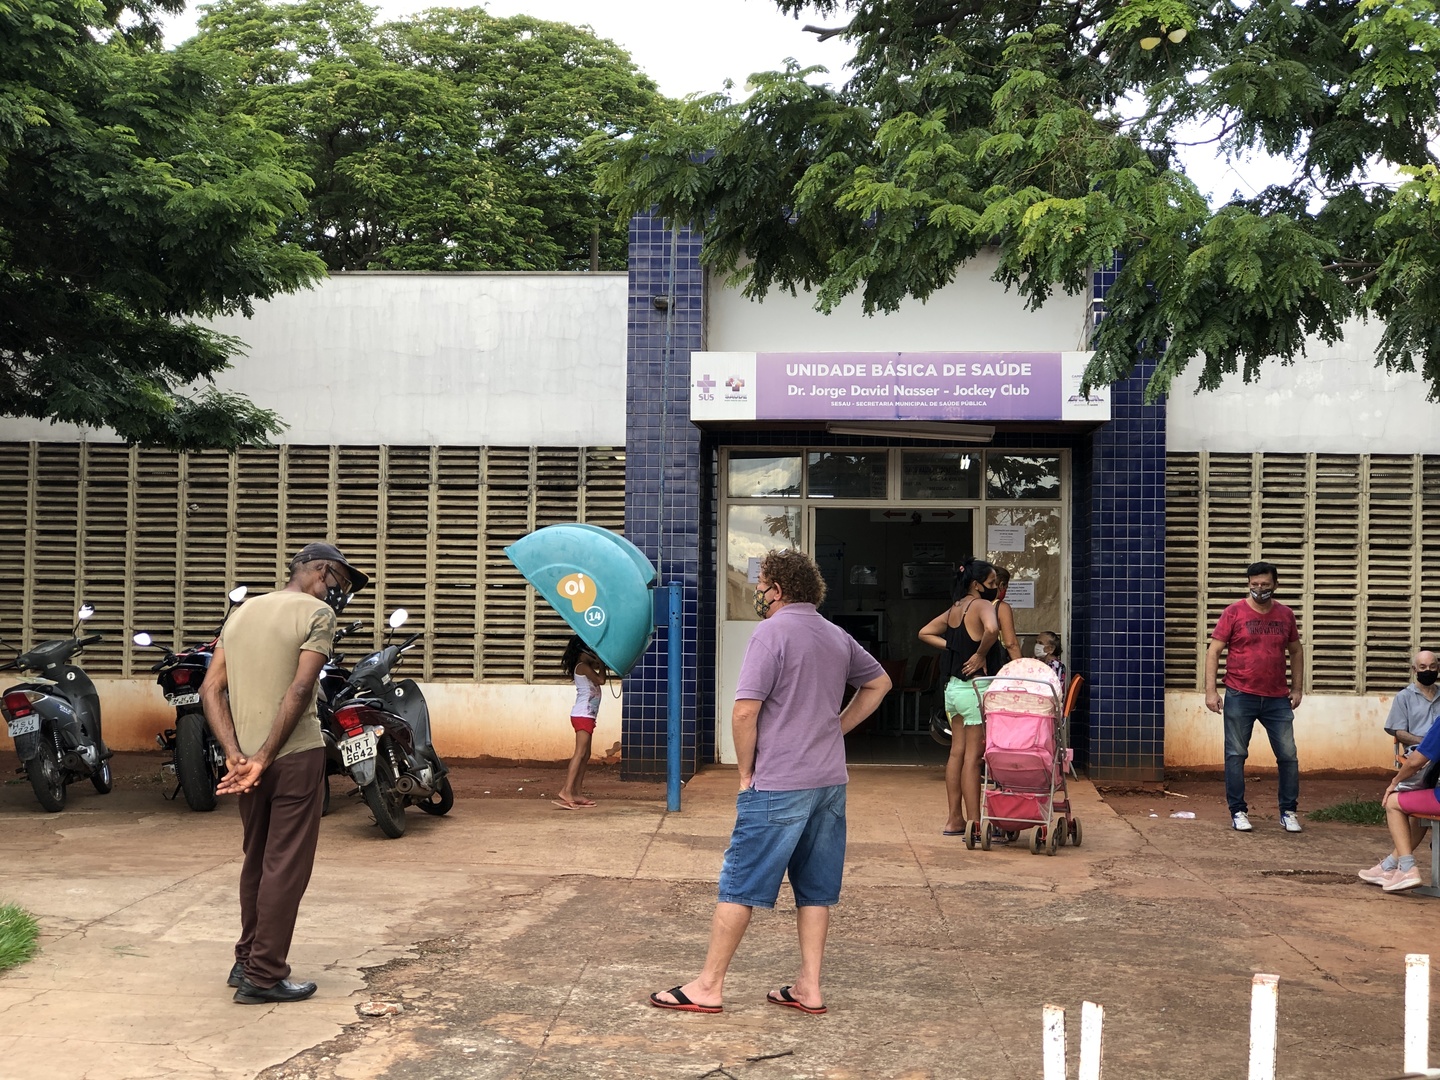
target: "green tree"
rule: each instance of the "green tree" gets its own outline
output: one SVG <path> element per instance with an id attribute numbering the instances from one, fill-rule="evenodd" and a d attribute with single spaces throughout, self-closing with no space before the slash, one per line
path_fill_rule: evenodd
<path id="1" fill-rule="evenodd" d="M 251 314 L 252 300 L 299 288 L 324 272 L 315 256 L 276 241 L 276 223 L 302 209 L 305 176 L 281 164 L 279 139 L 243 116 L 220 117 L 213 110 L 215 84 L 204 64 L 157 51 L 156 11 L 178 9 L 179 3 L 102 4 L 91 0 L 0 0 L 0 413 L 112 428 L 129 442 L 175 448 L 228 447 L 269 438 L 283 427 L 277 415 L 205 383 L 227 366 L 240 344 L 191 321 L 231 313 Z"/>
<path id="2" fill-rule="evenodd" d="M 330 269 L 515 270 L 580 269 L 589 266 L 593 232 L 600 229 L 602 265 L 623 268 L 626 263 L 626 222 L 617 220 L 594 190 L 594 165 L 578 156 L 583 140 L 599 132 L 613 137 L 660 118 L 663 100 L 622 49 L 582 29 L 523 16 L 496 19 L 480 9 L 435 9 L 407 21 L 376 25 L 374 9 L 352 0 L 307 0 L 271 5 L 259 0 L 221 0 L 207 8 L 197 36 L 181 48 L 225 64 L 231 78 L 228 108 L 286 136 L 288 160 L 315 182 L 307 210 L 286 234 L 320 254 Z"/>
<path id="3" fill-rule="evenodd" d="M 1352 317 L 1377 317 L 1385 324 L 1378 360 L 1391 370 L 1419 370 L 1440 400 L 1440 172 L 1429 142 L 1440 123 L 1440 13 L 1434 0 L 1210 0 L 821 0 L 818 6 L 843 25 L 815 30 L 855 45 L 854 76 L 840 90 L 812 85 L 813 69 L 756 75 L 750 98 L 702 97 L 631 140 L 595 140 L 603 187 L 621 213 L 651 208 L 704 232 L 703 259 L 760 297 L 773 287 L 814 289 L 822 311 L 854 292 L 868 312 L 893 310 L 907 297 L 926 298 L 985 247 L 998 249 L 998 279 L 1038 307 L 1057 289 L 1082 293 L 1093 269 L 1120 261 L 1086 379 L 1091 385 L 1118 382 L 1146 355 L 1161 354 L 1148 393 L 1154 399 L 1198 356 L 1207 390 L 1237 370 L 1249 382 L 1270 356 L 1293 362 L 1309 335 L 1333 343 Z M 1184 171 L 1179 152 L 1200 128 L 1216 153 L 1236 155 L 1259 149 L 1294 162 L 1294 181 L 1211 207 Z M 802 0 L 776 0 L 781 9 L 799 14 Z M 1393 170 L 1403 182 L 1373 182 Z"/>

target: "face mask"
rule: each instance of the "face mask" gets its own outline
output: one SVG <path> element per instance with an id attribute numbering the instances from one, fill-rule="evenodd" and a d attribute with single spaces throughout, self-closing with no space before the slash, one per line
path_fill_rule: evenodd
<path id="1" fill-rule="evenodd" d="M 1256 589 L 1252 588 L 1249 595 L 1258 603 L 1266 603 L 1270 601 L 1274 594 L 1274 589 Z"/>
<path id="2" fill-rule="evenodd" d="M 341 614 L 354 594 L 343 591 L 338 585 L 329 585 L 323 599 L 325 603 L 333 609 L 337 615 Z"/>
<path id="3" fill-rule="evenodd" d="M 996 600 L 1000 591 L 995 588 L 982 589 L 980 593 L 980 598 L 988 602 Z"/>
<path id="4" fill-rule="evenodd" d="M 1440 673 L 1433 670 L 1417 671 L 1416 678 L 1417 683 L 1423 686 L 1430 686 L 1435 684 Z"/>
<path id="5" fill-rule="evenodd" d="M 1047 655 L 1046 647 L 1042 644 L 1037 642 L 1034 648 L 1034 656 L 1038 659 L 1044 659 Z"/>
<path id="6" fill-rule="evenodd" d="M 758 616 L 763 619 L 766 618 L 773 603 L 768 598 L 770 589 L 763 590 L 757 589 L 754 595 L 753 601 L 754 609 Z"/>

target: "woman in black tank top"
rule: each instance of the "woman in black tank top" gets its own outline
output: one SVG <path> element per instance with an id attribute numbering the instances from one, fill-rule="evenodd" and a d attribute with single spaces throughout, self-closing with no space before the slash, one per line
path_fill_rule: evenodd
<path id="1" fill-rule="evenodd" d="M 985 656 L 1000 632 L 992 604 L 997 588 L 994 567 L 975 559 L 965 564 L 954 580 L 951 606 L 919 631 L 919 640 L 943 650 L 942 669 L 948 676 L 945 686 L 945 704 L 952 734 L 946 768 L 947 816 L 944 835 L 963 835 L 970 822 L 978 823 L 980 812 L 981 761 L 984 747 L 983 727 L 973 678 L 986 674 Z"/>

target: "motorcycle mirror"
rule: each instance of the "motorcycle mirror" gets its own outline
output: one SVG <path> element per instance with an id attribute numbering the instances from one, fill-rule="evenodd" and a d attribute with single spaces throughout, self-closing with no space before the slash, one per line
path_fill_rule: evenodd
<path id="1" fill-rule="evenodd" d="M 400 628 L 408 619 L 408 611 L 403 608 L 397 608 L 391 614 L 388 620 L 388 624 L 392 630 Z"/>
<path id="2" fill-rule="evenodd" d="M 92 617 L 95 612 L 94 607 L 87 602 L 82 604 L 77 614 L 77 619 L 82 622 L 87 620 Z"/>
<path id="3" fill-rule="evenodd" d="M 145 632 L 138 632 L 132 636 L 132 641 L 136 646 L 143 647 L 148 647 L 152 645 L 153 641 L 151 635 Z"/>
<path id="4" fill-rule="evenodd" d="M 239 604 L 246 598 L 248 591 L 248 587 L 244 585 L 240 585 L 232 589 L 228 594 L 228 598 L 231 604 Z"/>

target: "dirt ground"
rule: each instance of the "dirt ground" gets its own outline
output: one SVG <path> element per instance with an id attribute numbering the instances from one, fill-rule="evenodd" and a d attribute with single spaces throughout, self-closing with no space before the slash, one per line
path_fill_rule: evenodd
<path id="1" fill-rule="evenodd" d="M 447 760 L 452 770 L 452 785 L 458 800 L 549 800 L 563 783 L 566 769 L 557 765 L 499 766 L 461 759 Z M 157 750 L 153 752 L 116 754 L 111 763 L 115 791 L 156 790 L 169 799 L 177 786 L 173 775 L 164 767 L 170 759 L 169 753 Z M 621 780 L 619 765 L 592 764 L 586 771 L 585 790 L 597 799 L 646 802 L 664 801 L 665 784 Z M 5 786 L 28 788 L 28 782 L 12 753 L 0 753 L 0 768 Z M 347 782 L 332 776 L 333 793 L 339 796 Z M 76 790 L 89 790 L 82 783 Z"/>
<path id="2" fill-rule="evenodd" d="M 1100 792 L 1107 803 L 1124 816 L 1150 815 L 1185 810 L 1216 816 L 1223 822 L 1228 819 L 1222 771 L 1175 771 L 1167 775 L 1163 792 L 1134 791 L 1117 788 L 1104 788 Z M 1381 771 L 1357 771 L 1344 773 L 1308 774 L 1302 777 L 1300 805 L 1302 817 L 1309 812 L 1352 800 L 1379 801 L 1391 774 Z M 1278 790 L 1274 769 L 1267 772 L 1246 774 L 1246 800 L 1250 816 L 1255 822 L 1278 820 Z"/>
<path id="3" fill-rule="evenodd" d="M 591 769 L 594 810 L 567 812 L 549 806 L 560 769 L 455 767 L 456 809 L 443 820 L 416 815 L 404 839 L 380 840 L 361 801 L 341 798 L 322 829 L 321 858 L 297 935 L 298 977 L 316 977 L 323 990 L 311 1004 L 245 1015 L 246 1031 L 276 1041 L 249 1069 L 239 1062 L 233 1036 L 188 1035 L 188 1027 L 225 1023 L 235 1012 L 222 985 L 234 884 L 234 805 L 205 816 L 159 800 L 161 755 L 119 755 L 116 794 L 106 801 L 80 790 L 66 815 L 36 814 L 23 777 L 0 788 L 0 851 L 26 874 L 0 883 L 48 921 L 42 960 L 0 980 L 0 1004 L 68 993 L 66 979 L 95 978 L 94 949 L 163 981 L 203 945 L 203 979 L 183 986 L 194 1013 L 172 1032 L 169 1017 L 132 1014 L 113 1053 L 165 1061 L 166 1040 L 177 1040 L 175 1064 L 129 1075 L 324 1080 L 652 1078 L 1031 1080 L 1040 1074 L 1040 1006 L 1051 1001 L 1069 1009 L 1072 1077 L 1081 1001 L 1105 1006 L 1105 1075 L 1113 1080 L 1236 1080 L 1246 1075 L 1249 985 L 1255 971 L 1281 976 L 1280 1077 L 1384 1078 L 1400 1072 L 1404 954 L 1429 948 L 1440 899 L 1384 894 L 1353 877 L 1387 846 L 1382 828 L 1308 821 L 1298 837 L 1279 829 L 1273 776 L 1249 782 L 1254 834 L 1230 831 L 1218 776 L 1172 776 L 1165 792 L 1106 792 L 1073 785 L 1085 845 L 1037 859 L 1017 844 L 982 853 L 941 835 L 944 777 L 938 768 L 853 768 L 845 892 L 833 918 L 826 961 L 829 1016 L 813 1018 L 765 1005 L 764 992 L 794 977 L 794 926 L 786 893 L 775 913 L 757 913 L 728 981 L 724 1014 L 692 1017 L 648 1008 L 644 995 L 690 978 L 703 958 L 719 862 L 733 818 L 734 770 L 708 769 L 687 786 L 681 814 L 665 813 L 663 786 L 621 783 L 614 768 Z M 1384 776 L 1305 777 L 1301 811 L 1379 792 Z M 47 1048 L 36 1038 L 0 1035 L 9 1062 L 74 1060 Z M 58 919 L 44 905 L 73 895 L 91 877 L 107 884 L 79 899 L 100 914 Z M 362 909 L 381 957 L 368 960 L 346 914 Z M 55 1076 L 121 1076 L 56 1067 Z M 325 1034 L 284 1036 L 278 1023 Z"/>

